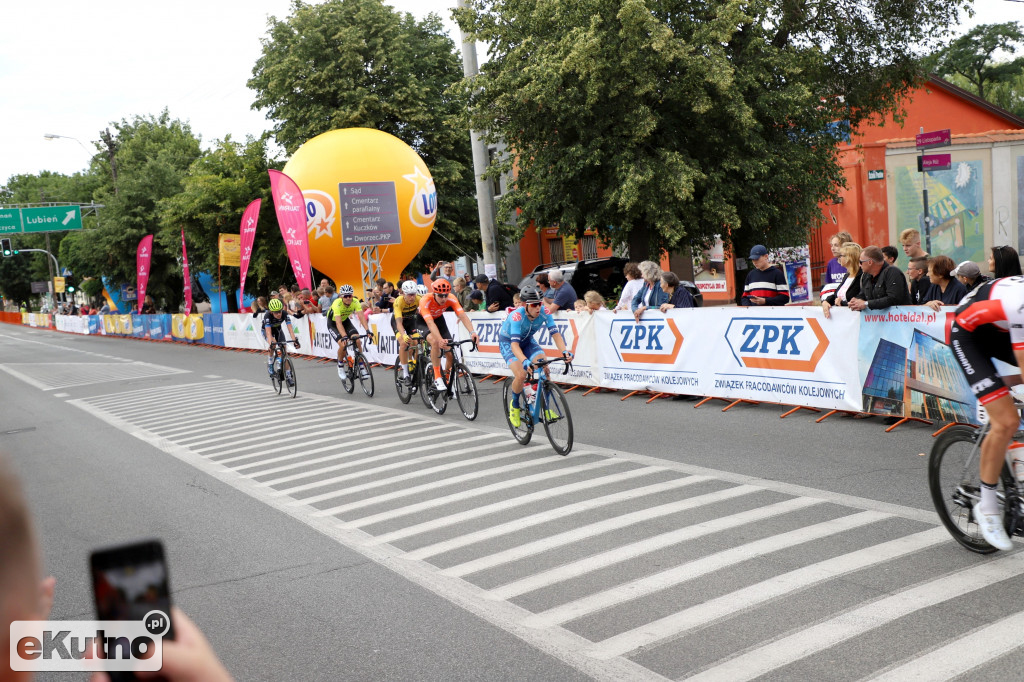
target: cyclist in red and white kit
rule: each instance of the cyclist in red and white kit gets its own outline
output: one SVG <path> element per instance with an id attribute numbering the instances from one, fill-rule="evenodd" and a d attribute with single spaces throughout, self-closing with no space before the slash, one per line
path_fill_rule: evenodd
<path id="1" fill-rule="evenodd" d="M 972 515 L 986 541 L 999 550 L 1010 550 L 1013 546 L 1003 526 L 1003 517 L 996 491 L 1007 448 L 1021 421 L 1007 386 L 1021 383 L 1021 375 L 1000 376 L 992 362 L 993 358 L 1018 367 L 1024 366 L 1024 276 L 1003 278 L 983 284 L 966 297 L 956 311 L 951 328 L 951 347 L 974 394 L 988 412 L 990 428 L 981 445 L 980 469 L 981 499 L 973 508 Z"/>

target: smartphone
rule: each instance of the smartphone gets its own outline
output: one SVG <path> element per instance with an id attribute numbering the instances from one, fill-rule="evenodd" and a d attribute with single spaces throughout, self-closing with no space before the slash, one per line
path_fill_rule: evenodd
<path id="1" fill-rule="evenodd" d="M 170 600 L 169 579 L 163 546 L 158 540 L 147 540 L 133 544 L 97 550 L 90 554 L 91 576 L 98 620 L 141 620 L 151 611 L 160 610 L 170 618 Z M 110 672 L 112 682 L 118 682 L 137 679 L 131 672 Z M 173 622 L 163 636 L 167 639 L 174 639 Z"/>

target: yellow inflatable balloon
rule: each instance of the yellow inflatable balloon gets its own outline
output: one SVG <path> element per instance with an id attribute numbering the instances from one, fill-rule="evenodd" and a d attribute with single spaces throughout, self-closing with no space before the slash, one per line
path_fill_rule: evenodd
<path id="1" fill-rule="evenodd" d="M 359 247 L 377 245 L 383 277 L 394 283 L 423 246 L 432 230 L 437 210 L 436 188 L 426 165 L 411 147 L 392 135 L 369 128 L 350 128 L 327 132 L 309 140 L 298 149 L 282 171 L 301 187 L 305 200 L 310 256 L 313 267 L 326 274 L 338 285 L 347 283 L 359 290 L 361 279 Z M 346 221 L 343 242 L 342 220 Z"/>

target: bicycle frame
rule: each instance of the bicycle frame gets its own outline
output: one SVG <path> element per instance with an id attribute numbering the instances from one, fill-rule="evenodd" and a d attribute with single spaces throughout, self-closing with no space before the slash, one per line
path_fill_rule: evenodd
<path id="1" fill-rule="evenodd" d="M 533 424 L 538 424 L 542 423 L 540 408 L 542 402 L 539 398 L 539 394 L 547 389 L 547 384 L 551 381 L 547 367 L 551 364 L 557 362 L 561 362 L 565 363 L 565 369 L 562 374 L 567 374 L 571 363 L 562 358 L 557 358 L 549 360 L 544 360 L 537 364 L 532 364 L 524 382 L 524 397 L 525 395 L 525 383 L 532 383 L 532 379 L 536 377 L 537 393 L 531 403 L 529 401 L 529 412 Z"/>

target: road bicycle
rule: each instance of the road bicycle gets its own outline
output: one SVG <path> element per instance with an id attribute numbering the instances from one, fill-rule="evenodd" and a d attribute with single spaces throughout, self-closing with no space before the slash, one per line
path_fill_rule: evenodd
<path id="1" fill-rule="evenodd" d="M 339 374 L 344 390 L 349 394 L 353 393 L 356 380 L 358 380 L 363 391 L 367 397 L 372 397 L 374 393 L 374 381 L 371 367 L 359 347 L 358 340 L 365 338 L 370 338 L 370 334 L 353 334 L 348 336 L 349 348 L 346 352 L 346 360 L 339 369 Z"/>
<path id="2" fill-rule="evenodd" d="M 472 421 L 477 417 L 479 404 L 475 380 L 463 359 L 462 345 L 475 344 L 472 339 L 460 341 L 449 341 L 449 348 L 442 352 L 449 359 L 441 374 L 445 387 L 444 391 L 437 389 L 434 383 L 432 367 L 428 361 L 429 373 L 425 366 L 421 380 L 421 394 L 432 409 L 438 414 L 444 414 L 451 396 L 455 398 L 463 415 L 467 420 Z"/>
<path id="3" fill-rule="evenodd" d="M 282 342 L 272 342 L 269 347 L 274 357 L 272 370 L 270 376 L 272 384 L 277 393 L 280 394 L 285 386 L 293 399 L 297 396 L 297 380 L 292 362 L 287 353 L 287 344 L 296 342 L 293 340 Z"/>
<path id="4" fill-rule="evenodd" d="M 418 393 L 422 382 L 421 377 L 424 365 L 429 363 L 429 353 L 426 357 L 425 363 L 422 349 L 425 343 L 425 338 L 421 330 L 415 330 L 409 335 L 408 360 L 406 368 L 408 374 L 407 378 L 403 377 L 401 364 L 397 359 L 394 368 L 394 379 L 397 392 L 402 404 L 408 404 L 414 394 Z M 429 404 L 424 398 L 424 404 L 429 408 Z"/>
<path id="5" fill-rule="evenodd" d="M 930 452 L 928 472 L 929 487 L 933 503 L 943 524 L 957 542 L 969 550 L 983 554 L 997 551 L 983 539 L 979 528 L 971 516 L 972 508 L 980 498 L 979 460 L 981 443 L 990 428 L 987 423 L 979 428 L 958 425 L 945 430 L 936 440 Z M 1000 475 L 998 494 L 1004 508 L 1004 527 L 1009 536 L 1024 536 L 1024 490 L 1015 477 L 1008 456 Z M 1012 441 L 1020 442 L 1022 431 L 1018 431 Z M 1017 400 L 1018 413 L 1024 404 Z"/>
<path id="6" fill-rule="evenodd" d="M 552 382 L 543 368 L 555 362 L 561 362 L 565 364 L 563 374 L 568 374 L 572 363 L 561 357 L 552 359 L 542 359 L 531 363 L 524 385 L 524 390 L 520 398 L 520 426 L 513 426 L 509 412 L 509 406 L 513 394 L 512 389 L 513 377 L 506 378 L 502 389 L 503 411 L 507 424 L 518 442 L 523 445 L 528 444 L 532 437 L 535 424 L 543 424 L 547 436 L 554 450 L 561 456 L 568 455 L 573 445 L 573 426 L 571 414 L 564 393 L 559 386 Z"/>

